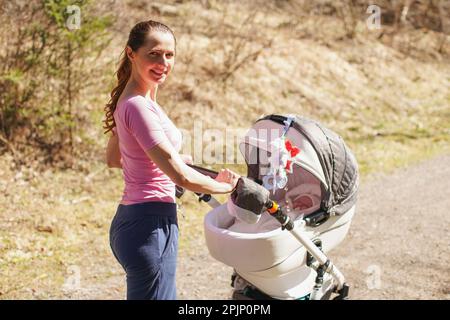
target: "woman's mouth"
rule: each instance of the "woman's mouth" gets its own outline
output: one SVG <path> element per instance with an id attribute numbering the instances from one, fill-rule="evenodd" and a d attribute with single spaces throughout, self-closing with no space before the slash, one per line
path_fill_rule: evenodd
<path id="1" fill-rule="evenodd" d="M 152 70 L 149 71 L 154 75 L 159 78 L 160 77 L 162 77 L 165 73 L 163 72 Z"/>

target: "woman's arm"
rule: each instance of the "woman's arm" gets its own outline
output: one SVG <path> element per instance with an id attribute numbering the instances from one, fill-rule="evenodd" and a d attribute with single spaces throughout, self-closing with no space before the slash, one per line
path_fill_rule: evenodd
<path id="1" fill-rule="evenodd" d="M 180 155 L 175 150 L 169 142 L 162 142 L 147 151 L 147 154 L 150 158 L 166 175 L 170 177 L 173 182 L 179 186 L 195 192 L 213 194 L 230 193 L 234 188 L 239 178 L 239 176 L 228 170 L 223 171 L 215 180 L 198 172 L 186 165 Z M 223 177 L 229 175 L 229 180 Z"/>
<path id="2" fill-rule="evenodd" d="M 121 157 L 119 146 L 119 142 L 117 134 L 113 132 L 112 136 L 110 136 L 107 146 L 106 151 L 106 163 L 109 168 L 122 168 Z"/>
<path id="3" fill-rule="evenodd" d="M 182 159 L 185 164 L 192 165 L 193 163 L 193 159 L 191 155 L 185 154 L 180 154 L 181 159 Z"/>

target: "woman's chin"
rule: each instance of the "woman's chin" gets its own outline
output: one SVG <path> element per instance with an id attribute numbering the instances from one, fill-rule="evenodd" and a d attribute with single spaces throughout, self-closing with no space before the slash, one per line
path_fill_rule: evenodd
<path id="1" fill-rule="evenodd" d="M 157 85 L 164 83 L 166 79 L 166 75 L 163 75 L 159 77 L 153 77 L 155 76 L 150 77 L 149 81 L 150 80 L 152 83 L 159 84 Z"/>
<path id="2" fill-rule="evenodd" d="M 166 78 L 167 77 L 164 77 L 160 79 L 156 82 L 159 84 L 163 84 L 165 82 Z"/>

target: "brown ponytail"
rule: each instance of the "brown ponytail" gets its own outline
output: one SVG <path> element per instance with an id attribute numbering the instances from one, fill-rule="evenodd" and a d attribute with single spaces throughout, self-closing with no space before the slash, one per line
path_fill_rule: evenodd
<path id="1" fill-rule="evenodd" d="M 117 104 L 118 100 L 124 89 L 131 75 L 132 66 L 125 49 L 118 69 L 116 73 L 118 81 L 116 86 L 112 91 L 110 95 L 111 98 L 104 108 L 106 117 L 103 121 L 104 123 L 105 134 L 112 130 L 116 125 L 113 117 Z M 144 43 L 147 35 L 150 31 L 160 31 L 169 33 L 173 36 L 176 45 L 176 39 L 172 30 L 168 27 L 160 22 L 150 20 L 148 21 L 141 22 L 135 25 L 130 32 L 127 44 L 133 51 L 137 51 Z"/>
<path id="2" fill-rule="evenodd" d="M 131 73 L 131 63 L 124 49 L 123 55 L 119 68 L 116 73 L 118 81 L 117 85 L 112 91 L 110 95 L 110 101 L 106 105 L 104 109 L 106 114 L 106 118 L 104 121 L 105 124 L 103 128 L 106 129 L 105 134 L 110 131 L 116 126 L 113 115 L 117 105 L 118 100 L 124 89 L 130 77 Z"/>

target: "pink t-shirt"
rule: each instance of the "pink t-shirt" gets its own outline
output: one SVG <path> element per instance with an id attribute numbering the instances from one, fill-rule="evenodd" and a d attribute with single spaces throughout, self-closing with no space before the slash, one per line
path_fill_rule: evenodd
<path id="1" fill-rule="evenodd" d="M 122 160 L 122 164 L 125 186 L 121 203 L 125 205 L 146 202 L 175 202 L 175 185 L 171 180 L 148 156 L 145 152 L 160 143 L 168 140 L 174 147 L 177 152 L 181 149 L 182 137 L 181 133 L 160 107 L 156 103 L 149 99 L 138 95 L 120 101 L 117 106 L 114 115 Z"/>

